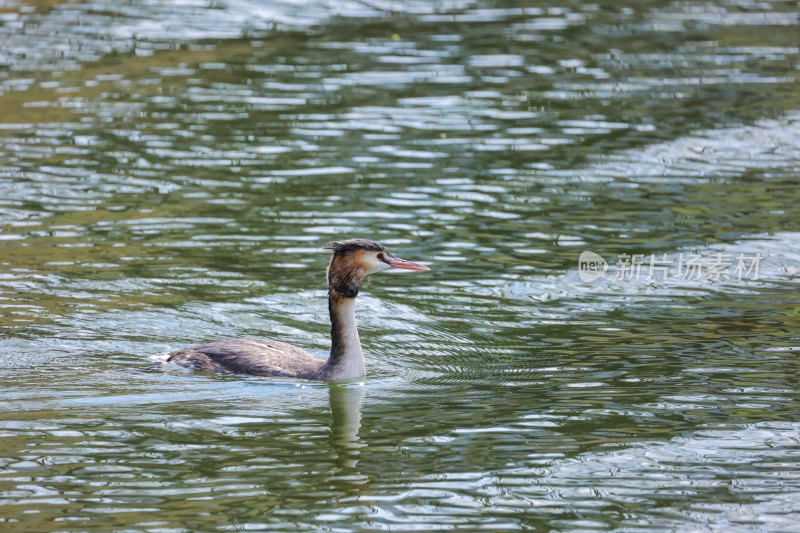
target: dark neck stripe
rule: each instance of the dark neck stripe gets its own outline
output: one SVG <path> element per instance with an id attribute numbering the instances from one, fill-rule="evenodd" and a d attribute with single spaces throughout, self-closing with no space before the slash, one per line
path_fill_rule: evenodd
<path id="1" fill-rule="evenodd" d="M 330 355 L 328 361 L 328 365 L 336 365 L 345 356 L 346 347 L 344 335 L 345 321 L 347 318 L 340 315 L 341 311 L 340 307 L 345 303 L 355 297 L 348 297 L 329 291 L 329 312 L 331 324 L 331 346 Z M 356 288 L 356 294 L 358 289 Z"/>
<path id="2" fill-rule="evenodd" d="M 358 295 L 360 286 L 346 283 L 337 283 L 329 286 L 329 297 L 350 298 L 354 298 Z"/>

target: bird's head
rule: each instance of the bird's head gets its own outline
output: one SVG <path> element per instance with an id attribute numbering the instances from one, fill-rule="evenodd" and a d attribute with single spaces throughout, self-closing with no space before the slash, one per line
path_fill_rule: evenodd
<path id="1" fill-rule="evenodd" d="M 429 270 L 428 267 L 398 258 L 391 253 L 382 245 L 374 241 L 363 239 L 351 239 L 340 241 L 333 241 L 326 244 L 324 248 L 333 253 L 327 271 L 328 284 L 330 293 L 350 298 L 357 296 L 360 284 L 367 275 L 391 268 L 410 270 Z"/>

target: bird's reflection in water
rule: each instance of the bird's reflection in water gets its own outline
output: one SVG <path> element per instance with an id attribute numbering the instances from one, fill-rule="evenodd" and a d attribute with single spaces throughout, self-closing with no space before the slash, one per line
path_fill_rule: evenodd
<path id="1" fill-rule="evenodd" d="M 336 465 L 339 476 L 344 475 L 349 482 L 359 484 L 367 481 L 357 469 L 360 451 L 365 445 L 359 438 L 358 434 L 361 424 L 361 409 L 364 396 L 364 388 L 362 384 L 349 384 L 347 385 L 330 385 L 330 406 L 332 417 L 330 440 L 331 446 L 337 456 Z M 339 479 L 344 481 L 344 477 Z"/>

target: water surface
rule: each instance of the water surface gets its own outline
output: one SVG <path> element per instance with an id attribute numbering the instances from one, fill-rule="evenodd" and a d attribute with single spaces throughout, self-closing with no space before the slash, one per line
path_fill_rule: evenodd
<path id="1" fill-rule="evenodd" d="M 251 2 L 19 2 L 0 5 L 0 521 L 18 531 L 323 530 L 796 531 L 800 509 L 799 340 L 800 184 L 799 9 L 787 2 L 560 2 L 525 7 L 516 2 Z M 212 339 L 268 335 L 324 356 L 329 346 L 323 243 L 352 235 L 378 240 L 402 257 L 428 263 L 432 271 L 372 276 L 358 299 L 358 318 L 369 370 L 365 381 L 342 386 L 196 373 L 154 362 L 160 353 Z M 577 257 L 590 249 L 611 263 L 603 279 L 583 282 Z M 634 276 L 623 260 L 638 253 L 646 265 Z M 758 257 L 758 272 L 735 272 L 737 262 Z M 651 253 L 670 268 L 648 275 Z M 677 272 L 693 256 L 702 270 Z M 731 263 L 714 276 L 713 261 Z"/>

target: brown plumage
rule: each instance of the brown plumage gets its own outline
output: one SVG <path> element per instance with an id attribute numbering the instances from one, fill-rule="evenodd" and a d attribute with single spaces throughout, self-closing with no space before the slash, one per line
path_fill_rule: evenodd
<path id="1" fill-rule="evenodd" d="M 365 374 L 364 361 L 357 330 L 354 311 L 356 297 L 363 279 L 369 274 L 390 268 L 413 270 L 427 270 L 429 268 L 394 257 L 379 243 L 363 239 L 330 242 L 324 247 L 332 253 L 327 273 L 331 327 L 331 347 L 329 359 L 325 360 L 287 343 L 266 339 L 237 339 L 214 342 L 174 352 L 169 355 L 168 362 L 195 369 L 215 372 L 336 381 L 355 379 Z"/>

